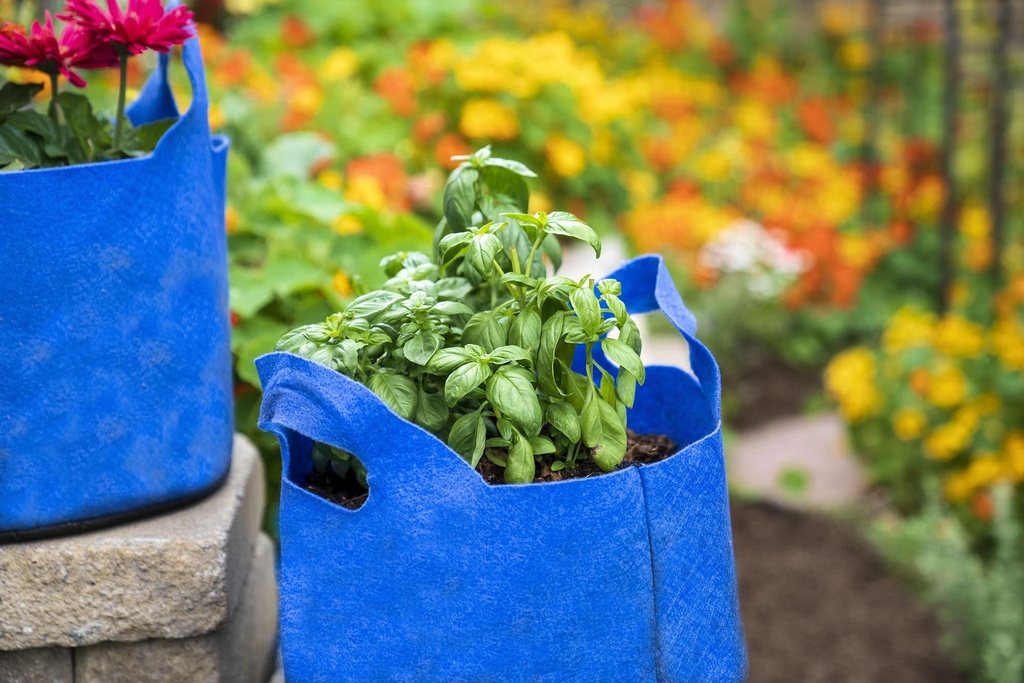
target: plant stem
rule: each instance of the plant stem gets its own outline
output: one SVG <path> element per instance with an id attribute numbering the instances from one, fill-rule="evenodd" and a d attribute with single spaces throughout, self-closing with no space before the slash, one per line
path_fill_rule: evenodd
<path id="1" fill-rule="evenodd" d="M 532 265 L 535 255 L 537 249 L 543 241 L 546 234 L 542 233 L 534 242 L 529 253 L 526 264 L 525 275 L 530 276 L 532 272 Z"/>
<path id="2" fill-rule="evenodd" d="M 111 156 L 119 155 L 121 151 L 121 142 L 123 131 L 125 115 L 125 106 L 127 87 L 127 77 L 128 55 L 125 53 L 120 55 L 120 80 L 117 111 L 111 151 Z"/>
<path id="3" fill-rule="evenodd" d="M 50 73 L 51 92 L 50 115 L 58 125 L 64 125 L 64 117 L 62 109 L 58 99 L 59 77 L 58 73 Z"/>

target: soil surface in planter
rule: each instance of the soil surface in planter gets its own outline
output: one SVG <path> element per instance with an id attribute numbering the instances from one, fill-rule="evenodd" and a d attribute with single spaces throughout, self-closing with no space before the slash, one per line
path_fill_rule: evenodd
<path id="1" fill-rule="evenodd" d="M 639 434 L 627 429 L 627 449 L 622 461 L 613 471 L 659 462 L 679 452 L 679 447 L 669 436 L 657 434 Z M 550 462 L 539 463 L 534 482 L 547 482 L 594 477 L 606 474 L 589 458 L 577 462 L 575 467 L 554 472 L 550 468 Z M 477 470 L 489 485 L 504 485 L 504 469 L 485 458 L 478 463 Z M 504 458 L 503 453 L 498 454 Z"/>
<path id="2" fill-rule="evenodd" d="M 305 489 L 344 507 L 355 510 L 362 506 L 368 498 L 368 492 L 360 486 L 351 473 L 344 478 L 328 473 L 313 470 L 304 483 Z M 627 450 L 623 460 L 615 470 L 655 463 L 679 452 L 679 445 L 666 435 L 639 435 L 627 429 Z M 535 482 L 546 482 L 599 476 L 605 473 L 591 460 L 579 460 L 575 468 L 552 472 L 549 464 L 539 464 Z M 504 484 L 504 470 L 484 457 L 478 465 L 477 470 L 487 483 L 494 485 Z"/>
<path id="3" fill-rule="evenodd" d="M 732 510 L 734 546 L 738 568 L 740 601 L 749 659 L 749 683 L 966 683 L 968 679 L 955 670 L 952 660 L 939 646 L 940 630 L 936 619 L 890 576 L 882 560 L 856 533 L 830 520 L 759 503 L 735 505 Z"/>

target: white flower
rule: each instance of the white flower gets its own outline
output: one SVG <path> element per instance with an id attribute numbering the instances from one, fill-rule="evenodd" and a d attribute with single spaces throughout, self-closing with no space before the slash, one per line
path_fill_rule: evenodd
<path id="1" fill-rule="evenodd" d="M 698 254 L 698 264 L 716 270 L 723 274 L 734 274 L 744 278 L 746 290 L 756 298 L 765 299 L 775 297 L 796 277 L 810 268 L 812 258 L 807 252 L 791 250 L 779 239 L 759 224 L 750 220 L 741 220 L 733 223 L 720 232 L 715 238 L 704 245 Z"/>

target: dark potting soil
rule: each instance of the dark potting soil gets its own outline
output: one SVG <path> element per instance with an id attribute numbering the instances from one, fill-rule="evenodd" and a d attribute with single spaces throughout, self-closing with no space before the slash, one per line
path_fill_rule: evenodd
<path id="1" fill-rule="evenodd" d="M 955 670 L 952 660 L 939 646 L 940 630 L 936 619 L 888 574 L 880 557 L 852 531 L 830 520 L 759 503 L 733 506 L 732 519 L 741 608 L 749 660 L 749 683 L 966 683 L 967 678 Z"/>
<path id="2" fill-rule="evenodd" d="M 669 436 L 657 434 L 639 434 L 627 429 L 627 449 L 622 462 L 613 471 L 618 471 L 626 468 L 656 463 L 673 455 L 679 451 L 679 447 Z M 550 468 L 551 460 L 546 459 L 538 465 L 534 482 L 549 482 L 593 477 L 605 474 L 590 458 L 578 460 L 575 467 L 554 472 Z M 504 485 L 504 469 L 484 457 L 478 464 L 476 469 L 489 485 Z M 505 454 L 498 452 L 499 457 L 504 458 Z"/>
<path id="3" fill-rule="evenodd" d="M 360 486 L 351 473 L 342 478 L 330 473 L 313 470 L 304 483 L 305 489 L 344 507 L 353 510 L 362 506 L 368 498 L 368 492 Z M 616 469 L 655 463 L 677 453 L 680 447 L 666 435 L 639 435 L 627 429 L 627 450 L 623 460 Z M 550 470 L 549 463 L 539 464 L 535 481 L 545 482 L 605 475 L 592 460 L 579 460 L 575 468 L 554 472 Z M 504 484 L 503 469 L 483 457 L 476 469 L 489 484 Z"/>

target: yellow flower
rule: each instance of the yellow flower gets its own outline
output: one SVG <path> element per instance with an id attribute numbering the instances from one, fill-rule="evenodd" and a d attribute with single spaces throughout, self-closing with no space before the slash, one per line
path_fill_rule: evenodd
<path id="1" fill-rule="evenodd" d="M 936 349 L 945 354 L 953 356 L 972 357 L 979 355 L 985 349 L 985 330 L 980 326 L 975 324 L 956 314 L 948 314 L 936 325 L 934 333 L 934 341 Z"/>
<path id="2" fill-rule="evenodd" d="M 360 174 L 349 179 L 345 195 L 346 200 L 362 204 L 379 211 L 386 209 L 387 204 L 387 197 L 379 180 L 373 176 Z"/>
<path id="3" fill-rule="evenodd" d="M 1019 483 L 1024 482 L 1024 431 L 1014 431 L 1009 434 L 1004 441 L 1002 448 L 1002 453 L 1007 477 L 1014 483 Z"/>
<path id="4" fill-rule="evenodd" d="M 999 320 L 992 328 L 992 349 L 1002 364 L 1009 370 L 1024 371 L 1024 329 L 1019 322 L 1011 319 Z"/>
<path id="5" fill-rule="evenodd" d="M 994 483 L 1002 479 L 1003 472 L 1003 468 L 997 456 L 990 454 L 986 454 L 979 457 L 975 457 L 965 472 L 967 478 L 973 487 L 980 488 Z"/>
<path id="6" fill-rule="evenodd" d="M 363 229 L 362 223 L 357 216 L 350 214 L 344 214 L 335 218 L 331 225 L 332 230 L 339 235 L 344 236 L 348 236 L 361 233 Z"/>
<path id="7" fill-rule="evenodd" d="M 510 140 L 516 138 L 519 132 L 519 126 L 517 116 L 511 108 L 493 99 L 474 99 L 466 102 L 463 106 L 459 124 L 460 133 L 469 138 L 495 140 Z"/>
<path id="8" fill-rule="evenodd" d="M 529 212 L 534 213 L 543 212 L 548 213 L 554 210 L 554 204 L 550 197 L 545 193 L 540 190 L 535 192 L 531 192 L 529 200 Z"/>
<path id="9" fill-rule="evenodd" d="M 560 176 L 570 178 L 578 175 L 587 167 L 587 155 L 583 147 L 577 143 L 559 134 L 552 134 L 547 139 L 544 146 L 545 155 L 555 172 Z"/>
<path id="10" fill-rule="evenodd" d="M 928 423 L 927 419 L 923 412 L 918 409 L 909 407 L 905 407 L 898 410 L 893 416 L 892 421 L 893 429 L 898 438 L 904 441 L 909 441 L 919 438 L 922 434 Z"/>
<path id="11" fill-rule="evenodd" d="M 322 187 L 339 193 L 343 189 L 344 181 L 342 174 L 334 168 L 328 168 L 318 174 L 317 181 Z"/>
<path id="12" fill-rule="evenodd" d="M 938 407 L 943 408 L 952 408 L 958 406 L 965 400 L 967 389 L 966 379 L 958 367 L 950 364 L 946 364 L 938 369 L 932 376 L 927 395 L 927 400 Z"/>
<path id="13" fill-rule="evenodd" d="M 239 213 L 233 206 L 227 206 L 225 213 L 225 223 L 226 233 L 229 235 L 236 233 L 238 229 L 239 221 Z"/>
<path id="14" fill-rule="evenodd" d="M 227 117 L 222 107 L 216 103 L 212 103 L 209 108 L 209 112 L 208 116 L 210 129 L 215 131 L 221 129 L 227 122 Z"/>
<path id="15" fill-rule="evenodd" d="M 696 159 L 695 166 L 695 170 L 698 176 L 703 180 L 713 182 L 721 182 L 726 180 L 732 175 L 732 164 L 729 155 L 721 149 L 714 148 L 704 152 Z"/>
<path id="16" fill-rule="evenodd" d="M 825 385 L 828 392 L 836 398 L 846 419 L 852 423 L 859 422 L 876 413 L 882 404 L 882 398 L 874 384 L 876 373 L 875 359 L 870 350 L 864 347 L 855 347 L 839 354 L 828 365 L 825 372 Z"/>
<path id="17" fill-rule="evenodd" d="M 314 115 L 319 112 L 323 105 L 325 100 L 324 94 L 321 88 L 315 85 L 309 85 L 300 88 L 295 91 L 289 99 L 289 103 L 292 110 L 305 115 Z"/>
<path id="18" fill-rule="evenodd" d="M 839 54 L 839 61 L 850 70 L 862 70 L 869 66 L 872 60 L 872 53 L 870 45 L 863 39 L 846 40 L 840 47 Z"/>
<path id="19" fill-rule="evenodd" d="M 763 140 L 770 139 L 776 132 L 776 123 L 773 111 L 767 104 L 753 100 L 745 100 L 733 108 L 733 117 L 736 124 L 744 134 L 752 138 Z"/>
<path id="20" fill-rule="evenodd" d="M 801 178 L 819 178 L 824 177 L 831 171 L 834 166 L 832 157 L 823 146 L 806 141 L 798 144 L 787 154 L 786 159 L 788 165 L 793 174 Z"/>
<path id="21" fill-rule="evenodd" d="M 658 189 L 658 180 L 652 172 L 634 169 L 625 169 L 622 174 L 624 184 L 628 191 L 631 201 L 634 206 L 638 206 L 652 201 Z"/>
<path id="22" fill-rule="evenodd" d="M 886 351 L 891 353 L 919 346 L 925 346 L 929 344 L 934 332 L 935 318 L 931 313 L 918 311 L 910 307 L 903 307 L 893 317 L 883 335 L 883 347 Z"/>
<path id="23" fill-rule="evenodd" d="M 953 421 L 934 429 L 926 438 L 923 445 L 926 455 L 933 460 L 942 461 L 949 461 L 965 448 L 972 435 L 964 424 Z"/>
<path id="24" fill-rule="evenodd" d="M 875 258 L 875 249 L 867 236 L 861 233 L 845 233 L 840 236 L 839 247 L 839 258 L 845 265 L 859 270 L 863 270 L 869 267 Z"/>
<path id="25" fill-rule="evenodd" d="M 333 288 L 341 297 L 347 297 L 351 295 L 353 290 L 351 281 L 348 275 L 343 271 L 339 270 L 335 274 L 332 281 Z"/>
<path id="26" fill-rule="evenodd" d="M 973 241 L 987 240 L 991 229 L 991 220 L 987 208 L 983 205 L 977 202 L 973 202 L 961 209 L 960 218 L 960 231 L 968 240 Z"/>
<path id="27" fill-rule="evenodd" d="M 962 472 L 958 472 L 950 475 L 945 478 L 943 486 L 946 497 L 951 503 L 959 503 L 968 499 L 972 494 L 974 489 L 968 477 Z"/>
<path id="28" fill-rule="evenodd" d="M 347 47 L 337 47 L 330 52 L 319 69 L 319 76 L 323 81 L 334 82 L 343 80 L 355 72 L 359 64 L 359 58 L 355 51 Z"/>

